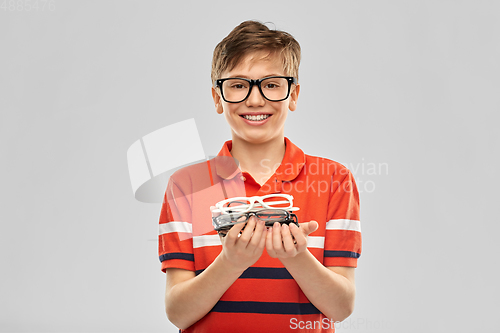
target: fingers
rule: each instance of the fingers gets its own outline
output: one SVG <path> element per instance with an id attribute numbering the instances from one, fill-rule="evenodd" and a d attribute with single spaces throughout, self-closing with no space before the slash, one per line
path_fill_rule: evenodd
<path id="1" fill-rule="evenodd" d="M 259 220 L 254 217 L 251 217 L 256 220 L 256 225 L 250 240 L 249 244 L 250 246 L 254 246 L 255 248 L 259 248 L 261 247 L 261 243 L 263 243 L 263 239 L 265 242 L 265 237 L 266 231 L 265 222 L 261 220 Z"/>
<path id="2" fill-rule="evenodd" d="M 276 257 L 281 258 L 293 257 L 307 249 L 307 235 L 304 234 L 301 225 L 301 229 L 291 222 L 291 225 L 275 223 L 272 228 L 269 229 L 266 240 L 266 250 L 270 256 L 276 258 Z M 317 229 L 316 221 L 308 229 L 308 231 Z M 308 225 L 308 222 L 303 224 Z"/>
<path id="3" fill-rule="evenodd" d="M 309 223 L 309 227 L 310 233 L 314 232 L 315 231 L 319 228 L 319 223 L 317 221 L 313 220 L 312 219 Z"/>
<path id="4" fill-rule="evenodd" d="M 301 252 L 305 250 L 307 247 L 307 239 L 305 235 L 303 234 L 301 229 L 294 224 L 290 224 L 290 231 L 292 235 L 295 240 L 297 252 Z"/>
<path id="5" fill-rule="evenodd" d="M 291 234 L 289 226 L 285 224 L 281 225 L 281 224 L 277 222 L 272 226 L 272 231 L 271 240 L 268 240 L 268 253 L 272 252 L 274 256 L 281 257 L 281 258 L 286 257 L 295 256 L 297 252 L 295 244 Z"/>
<path id="6" fill-rule="evenodd" d="M 274 251 L 273 242 L 273 227 L 269 227 L 267 230 L 266 235 L 266 250 L 268 253 L 270 257 L 275 258 L 277 257 L 277 253 Z"/>
<path id="7" fill-rule="evenodd" d="M 252 216 L 247 222 L 245 226 L 245 229 L 240 236 L 238 243 L 240 246 L 245 247 L 247 246 L 251 238 L 257 223 L 257 219 L 256 218 Z"/>
<path id="8" fill-rule="evenodd" d="M 265 226 L 265 222 L 264 225 L 261 236 L 261 240 L 259 244 L 259 250 L 261 250 L 262 251 L 266 244 L 267 234 L 267 228 Z"/>
<path id="9" fill-rule="evenodd" d="M 245 225 L 245 223 L 240 223 L 233 225 L 229 231 L 227 233 L 225 239 L 225 244 L 229 246 L 235 246 L 236 242 L 240 239 L 239 235 L 241 231 Z"/>
<path id="10" fill-rule="evenodd" d="M 234 225 L 229 231 L 224 239 L 221 239 L 223 248 L 222 251 L 222 255 L 234 266 L 246 269 L 255 263 L 261 257 L 265 242 L 266 231 L 264 222 L 252 217 L 246 223 L 239 223 Z"/>
<path id="11" fill-rule="evenodd" d="M 276 222 L 275 222 L 272 228 L 272 245 L 274 249 L 277 254 L 281 254 L 280 253 L 283 247 L 282 240 L 281 231 L 281 227 L 280 223 Z"/>
<path id="12" fill-rule="evenodd" d="M 255 250 L 262 250 L 265 246 L 270 257 L 279 258 L 293 257 L 307 249 L 307 236 L 318 229 L 318 223 L 314 221 L 304 223 L 300 223 L 300 228 L 292 223 L 289 225 L 277 222 L 266 231 L 266 227 L 264 222 L 253 216 L 247 222 L 234 225 L 228 233 L 226 242 L 232 246 L 237 246 L 243 249 L 247 249 L 251 248 Z M 242 232 L 243 226 L 245 228 Z"/>
<path id="13" fill-rule="evenodd" d="M 291 253 L 289 254 L 295 253 L 296 248 L 291 234 L 290 228 L 287 224 L 283 224 L 281 228 L 282 239 L 283 247 L 286 253 Z"/>
<path id="14" fill-rule="evenodd" d="M 300 229 L 305 236 L 306 234 L 306 236 L 310 234 L 318 229 L 319 225 L 316 221 L 312 220 L 313 221 L 303 223 L 299 223 L 300 227 Z"/>
<path id="15" fill-rule="evenodd" d="M 252 216 L 246 223 L 240 223 L 233 226 L 228 233 L 226 237 L 232 246 L 237 246 L 243 249 L 243 248 L 254 247 L 252 248 L 263 250 L 265 243 L 266 230 L 264 222 Z M 242 231 L 243 227 L 245 229 Z"/>

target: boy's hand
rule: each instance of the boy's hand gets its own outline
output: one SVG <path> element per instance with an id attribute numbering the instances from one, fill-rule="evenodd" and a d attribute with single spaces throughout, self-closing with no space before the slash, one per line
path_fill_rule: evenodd
<path id="1" fill-rule="evenodd" d="M 244 223 L 235 224 L 227 233 L 225 237 L 221 237 L 222 247 L 222 254 L 225 259 L 237 269 L 244 270 L 254 264 L 261 257 L 266 241 L 266 230 L 265 223 L 261 220 L 259 220 L 252 215 L 246 224 Z M 243 226 L 245 228 L 242 232 Z"/>
<path id="2" fill-rule="evenodd" d="M 288 225 L 284 224 L 282 226 L 279 222 L 274 223 L 273 227 L 268 229 L 266 240 L 266 249 L 269 255 L 274 258 L 287 258 L 294 257 L 298 254 L 305 251 L 307 247 L 307 236 L 318 228 L 318 222 L 314 221 L 304 223 L 300 223 L 300 228 L 293 224 Z"/>

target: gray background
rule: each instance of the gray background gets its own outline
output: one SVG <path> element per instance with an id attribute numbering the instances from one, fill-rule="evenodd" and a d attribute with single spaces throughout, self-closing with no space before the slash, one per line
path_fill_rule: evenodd
<path id="1" fill-rule="evenodd" d="M 125 155 L 130 144 L 158 128 L 195 117 L 206 155 L 214 155 L 231 135 L 223 117 L 215 113 L 210 93 L 210 65 L 213 48 L 235 26 L 247 18 L 274 22 L 277 28 L 292 33 L 302 45 L 303 57 L 300 72 L 301 93 L 298 110 L 288 115 L 286 135 L 307 153 L 332 158 L 350 167 L 360 186 L 362 205 L 363 252 L 357 271 L 357 309 L 338 332 L 478 332 L 495 326 L 499 308 L 495 240 L 499 227 L 495 206 L 498 186 L 498 123 L 500 76 L 500 3 L 496 1 L 285 1 L 184 1 L 55 1 L 43 9 L 27 10 L 27 0 L 0 9 L 0 107 L 1 201 L 0 266 L 3 274 L 0 286 L 0 332 L 177 332 L 163 314 L 164 277 L 158 260 L 156 234 L 160 204 L 144 204 L 133 199 Z"/>

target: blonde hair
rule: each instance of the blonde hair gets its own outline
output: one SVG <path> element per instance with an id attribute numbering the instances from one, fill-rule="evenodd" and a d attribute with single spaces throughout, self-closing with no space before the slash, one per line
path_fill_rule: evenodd
<path id="1" fill-rule="evenodd" d="M 252 53 L 260 51 L 269 51 L 268 57 L 276 55 L 281 59 L 285 75 L 294 77 L 298 79 L 298 72 L 301 55 L 300 45 L 291 34 L 278 30 L 271 30 L 267 26 L 260 22 L 251 20 L 243 22 L 232 30 L 214 49 L 211 74 L 212 84 L 226 71 L 230 71 L 237 66 L 240 61 L 246 56 Z"/>

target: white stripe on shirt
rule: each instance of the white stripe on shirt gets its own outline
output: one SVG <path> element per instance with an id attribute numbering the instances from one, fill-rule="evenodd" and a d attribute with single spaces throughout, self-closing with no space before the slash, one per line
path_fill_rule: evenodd
<path id="1" fill-rule="evenodd" d="M 194 236 L 193 239 L 193 248 L 198 248 L 208 246 L 215 246 L 222 245 L 218 234 L 214 234 L 216 235 L 210 235 Z"/>
<path id="2" fill-rule="evenodd" d="M 308 236 L 307 239 L 307 247 L 314 248 L 324 248 L 325 237 L 319 236 Z"/>
<path id="3" fill-rule="evenodd" d="M 168 233 L 178 232 L 187 233 L 192 233 L 192 224 L 187 222 L 181 222 L 173 221 L 171 222 L 166 223 L 162 224 L 159 224 L 159 233 L 160 235 Z"/>
<path id="4" fill-rule="evenodd" d="M 361 232 L 360 221 L 356 220 L 340 219 L 334 219 L 336 220 L 331 220 L 327 222 L 326 226 L 326 230 L 349 230 Z"/>

